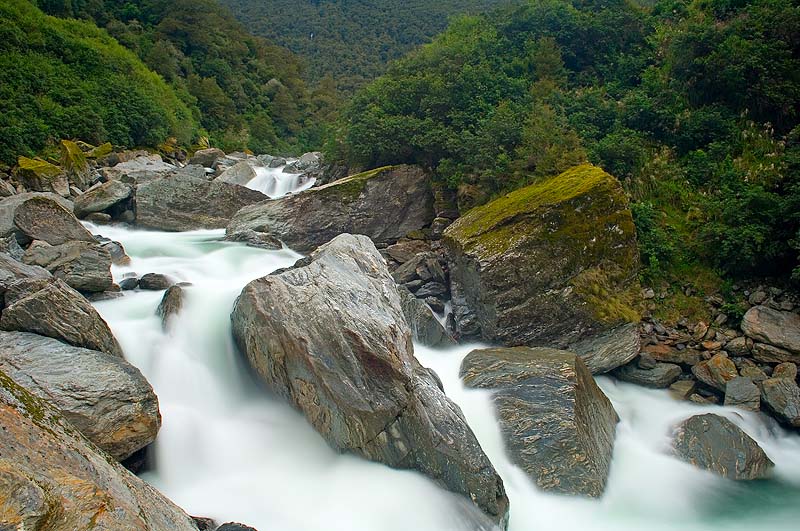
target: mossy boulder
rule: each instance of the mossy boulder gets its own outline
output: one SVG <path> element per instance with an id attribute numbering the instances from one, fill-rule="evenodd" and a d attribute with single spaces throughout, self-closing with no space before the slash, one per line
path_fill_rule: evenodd
<path id="1" fill-rule="evenodd" d="M 15 172 L 17 178 L 27 190 L 39 192 L 51 192 L 59 195 L 65 197 L 69 196 L 69 183 L 66 175 L 60 167 L 38 158 L 29 158 L 21 156 L 18 159 L 18 165 Z"/>
<path id="2" fill-rule="evenodd" d="M 454 302 L 455 329 L 461 337 L 477 337 L 507 345 L 548 345 L 562 347 L 584 338 L 593 336 L 625 323 L 638 321 L 637 305 L 639 256 L 634 225 L 626 196 L 618 180 L 599 168 L 585 164 L 516 191 L 470 211 L 455 222 L 444 233 L 443 242 L 451 263 L 451 279 Z"/>
<path id="3" fill-rule="evenodd" d="M 113 146 L 109 141 L 98 146 L 91 148 L 86 154 L 86 158 L 97 159 L 108 156 L 113 150 Z"/>
<path id="4" fill-rule="evenodd" d="M 346 177 L 325 185 L 278 199 L 265 201 L 242 209 L 231 221 L 227 229 L 230 235 L 250 229 L 276 237 L 298 252 L 308 252 L 343 233 L 368 235 L 374 242 L 391 243 L 408 234 L 428 226 L 434 218 L 433 197 L 428 176 L 420 167 L 400 165 L 384 167 Z"/>
<path id="5" fill-rule="evenodd" d="M 90 178 L 88 162 L 86 155 L 76 142 L 68 140 L 62 140 L 60 148 L 61 152 L 60 163 L 67 175 L 70 182 L 82 190 L 88 187 Z"/>

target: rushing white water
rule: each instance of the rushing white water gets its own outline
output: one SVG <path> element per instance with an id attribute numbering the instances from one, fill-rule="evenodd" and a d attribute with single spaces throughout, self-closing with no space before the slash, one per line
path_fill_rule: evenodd
<path id="1" fill-rule="evenodd" d="M 315 178 L 308 178 L 301 174 L 283 172 L 284 167 L 271 168 L 261 167 L 256 167 L 255 169 L 257 176 L 247 183 L 246 187 L 259 191 L 272 198 L 276 198 L 284 196 L 290 193 L 294 193 L 305 190 L 313 186 L 315 182 Z"/>
<path id="2" fill-rule="evenodd" d="M 165 273 L 191 284 L 183 310 L 164 333 L 154 312 L 163 293 L 138 291 L 96 305 L 118 337 L 129 360 L 143 371 L 158 393 L 164 422 L 155 447 L 155 469 L 143 476 L 191 514 L 215 517 L 219 521 L 238 520 L 265 531 L 464 531 L 475 528 L 461 498 L 446 492 L 418 473 L 397 470 L 332 451 L 296 411 L 254 384 L 236 355 L 231 339 L 229 317 L 235 298 L 248 281 L 293 263 L 298 255 L 289 251 L 266 251 L 218 241 L 223 231 L 203 231 L 173 234 L 137 231 L 116 227 L 92 227 L 92 231 L 122 242 L 132 259 L 130 266 L 113 268 L 116 279 L 128 271 Z M 675 402 L 666 394 L 600 378 L 600 383 L 620 415 L 611 473 L 605 497 L 598 501 L 543 494 L 507 459 L 488 393 L 463 388 L 458 378 L 458 365 L 470 346 L 441 351 L 417 347 L 417 357 L 441 376 L 448 395 L 460 405 L 484 448 L 504 480 L 511 503 L 510 531 L 567 530 L 678 530 L 682 531 L 749 530 L 796 530 L 800 517 L 800 440 L 759 415 L 732 409 Z M 706 410 L 724 414 L 753 436 L 776 464 L 775 480 L 747 483 L 729 482 L 681 463 L 667 454 L 670 428 L 681 419 Z"/>

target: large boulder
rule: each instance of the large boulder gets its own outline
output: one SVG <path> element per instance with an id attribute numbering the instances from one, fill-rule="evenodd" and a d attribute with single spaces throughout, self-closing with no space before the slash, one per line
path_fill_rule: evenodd
<path id="1" fill-rule="evenodd" d="M 120 462 L 154 441 L 161 422 L 157 398 L 152 388 L 140 371 L 121 358 L 97 351 L 74 347 L 53 339 L 29 333 L 13 332 L 0 332 L 0 370 L 24 388 L 55 406 L 86 437 Z"/>
<path id="2" fill-rule="evenodd" d="M 216 182 L 220 182 L 244 186 L 257 176 L 256 170 L 250 160 L 246 160 L 237 163 L 223 172 L 220 176 L 215 179 Z"/>
<path id="3" fill-rule="evenodd" d="M 210 182 L 203 178 L 176 174 L 176 175 L 155 179 L 139 185 L 136 194 L 136 223 L 141 226 L 155 229 L 171 231 L 224 228 L 237 211 L 248 205 L 264 200 L 268 197 L 257 191 L 240 186 L 223 182 Z"/>
<path id="4" fill-rule="evenodd" d="M 53 194 L 45 193 L 24 193 L 0 200 L 0 237 L 13 235 L 22 243 L 27 243 L 33 240 L 40 240 L 55 245 L 74 240 L 83 241 L 93 241 L 93 237 L 80 223 L 72 213 L 73 206 L 71 202 L 65 200 Z"/>
<path id="5" fill-rule="evenodd" d="M 628 323 L 595 337 L 585 339 L 571 346 L 570 350 L 578 354 L 593 374 L 603 374 L 611 371 L 632 361 L 640 352 L 641 342 L 638 325 L 634 323 Z"/>
<path id="6" fill-rule="evenodd" d="M 308 252 L 343 233 L 368 235 L 375 242 L 393 242 L 413 231 L 426 227 L 433 220 L 433 198 L 429 183 L 429 178 L 421 168 L 414 166 L 392 166 L 378 169 L 344 178 L 329 184 L 277 199 L 269 200 L 244 208 L 235 215 L 227 229 L 229 235 L 249 229 L 276 237 L 291 248 L 301 252 Z"/>
<path id="7" fill-rule="evenodd" d="M 73 241 L 58 245 L 50 245 L 44 242 L 34 241 L 23 255 L 23 260 L 26 264 L 39 266 L 47 270 L 54 276 L 63 280 L 71 287 L 81 291 L 90 292 L 103 292 L 110 288 L 113 283 L 113 278 L 111 272 L 112 258 L 108 250 L 98 243 L 93 243 L 82 241 Z"/>
<path id="8" fill-rule="evenodd" d="M 634 226 L 625 193 L 617 179 L 592 165 L 581 165 L 554 177 L 526 187 L 470 211 L 445 230 L 442 241 L 449 255 L 452 292 L 463 294 L 464 300 L 453 298 L 458 336 L 467 337 L 478 334 L 486 341 L 508 345 L 551 345 L 564 346 L 639 318 L 633 304 L 639 292 L 636 277 L 639 256 Z"/>
<path id="9" fill-rule="evenodd" d="M 309 172 L 315 172 L 319 170 L 323 163 L 323 154 L 320 152 L 309 152 L 303 154 L 300 158 L 286 165 L 283 170 L 284 173 L 297 173 L 297 174 Z"/>
<path id="10" fill-rule="evenodd" d="M 419 470 L 447 488 L 470 499 L 496 523 L 505 524 L 509 504 L 502 483 L 457 406 L 444 395 L 433 375 L 419 364 L 413 353 L 411 333 L 404 317 L 397 289 L 380 254 L 368 237 L 342 234 L 290 268 L 248 283 L 235 303 L 232 320 L 234 338 L 255 372 L 268 387 L 298 408 L 334 449 L 352 452 L 393 467 Z"/>
<path id="11" fill-rule="evenodd" d="M 787 378 L 776 378 L 772 377 L 759 383 L 761 394 L 761 403 L 764 408 L 772 413 L 774 417 L 783 423 L 795 428 L 800 428 L 800 388 L 794 380 Z"/>
<path id="12" fill-rule="evenodd" d="M 189 158 L 188 164 L 193 165 L 200 165 L 207 168 L 212 168 L 217 160 L 225 156 L 225 152 L 217 148 L 208 148 L 196 151 L 190 159 Z"/>
<path id="13" fill-rule="evenodd" d="M 729 420 L 714 414 L 694 415 L 681 423 L 676 429 L 673 441 L 673 447 L 676 454 L 680 459 L 697 467 L 734 480 L 750 480 L 768 477 L 774 465 L 761 448 L 754 440 Z"/>
<path id="14" fill-rule="evenodd" d="M 189 516 L 153 488 L 101 452 L 61 416 L 59 412 L 45 401 L 25 389 L 4 373 L 0 372 L 0 460 L 0 504 L 3 529 L 69 531 L 92 529 L 136 531 L 198 531 Z"/>
<path id="15" fill-rule="evenodd" d="M 800 362 L 800 315 L 795 313 L 776 310 L 767 306 L 755 306 L 746 312 L 742 320 L 741 327 L 747 336 L 757 342 L 766 343 L 785 350 L 795 355 L 795 360 Z"/>
<path id="16" fill-rule="evenodd" d="M 69 196 L 69 183 L 66 173 L 59 167 L 41 159 L 32 159 L 25 157 L 19 157 L 18 162 L 18 166 L 15 173 L 17 178 L 27 190 L 33 191 L 54 193 L 64 197 Z"/>
<path id="17" fill-rule="evenodd" d="M 740 376 L 739 375 L 736 366 L 732 360 L 724 353 L 717 353 L 708 360 L 700 362 L 692 367 L 692 372 L 698 380 L 724 393 L 728 382 Z"/>
<path id="18" fill-rule="evenodd" d="M 122 357 L 122 349 L 107 324 L 89 302 L 79 293 L 59 279 L 31 279 L 18 281 L 10 285 L 5 293 L 5 305 L 0 316 L 0 329 L 8 331 L 17 331 L 30 332 L 64 341 L 69 344 Z"/>
<path id="19" fill-rule="evenodd" d="M 511 348 L 492 348 L 472 351 L 463 360 L 460 372 L 466 386 L 494 390 L 493 398 L 510 457 L 544 490 L 597 497 L 601 496 L 605 487 L 611 462 L 617 415 L 609 400 L 599 388 L 582 360 L 575 353 L 546 348 L 515 347 Z"/>
<path id="20" fill-rule="evenodd" d="M 133 191 L 133 187 L 120 181 L 112 180 L 96 186 L 92 188 L 76 198 L 74 205 L 75 215 L 80 218 L 84 218 L 89 214 L 99 212 L 103 212 L 131 198 Z"/>
<path id="21" fill-rule="evenodd" d="M 3 302 L 6 291 L 15 283 L 22 280 L 37 279 L 41 280 L 51 278 L 51 274 L 46 270 L 37 266 L 31 266 L 17 260 L 8 254 L 4 253 L 0 253 L 0 311 L 4 306 Z"/>
<path id="22" fill-rule="evenodd" d="M 162 177 L 175 171 L 178 167 L 163 161 L 160 155 L 156 154 L 150 155 L 141 155 L 126 161 L 121 162 L 110 168 L 106 168 L 104 171 L 108 180 L 122 180 L 131 183 L 140 183 Z"/>

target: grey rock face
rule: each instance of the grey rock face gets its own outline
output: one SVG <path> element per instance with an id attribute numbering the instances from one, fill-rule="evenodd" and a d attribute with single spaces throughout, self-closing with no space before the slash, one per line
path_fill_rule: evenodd
<path id="1" fill-rule="evenodd" d="M 15 283 L 21 280 L 36 279 L 47 279 L 51 278 L 51 274 L 46 270 L 37 266 L 30 266 L 17 260 L 5 253 L 0 253 L 0 302 L 2 302 L 6 291 Z M 0 310 L 4 306 L 0 303 Z"/>
<path id="2" fill-rule="evenodd" d="M 212 168 L 217 160 L 225 156 L 225 154 L 221 149 L 215 148 L 210 148 L 206 149 L 202 149 L 195 152 L 193 156 L 189 159 L 188 163 L 200 165 L 207 168 Z"/>
<path id="3" fill-rule="evenodd" d="M 105 455 L 101 453 L 50 405 L 0 372 L 0 424 L 4 429 L 0 430 L 0 489 L 3 493 L 3 525 L 11 529 L 35 529 L 53 531 L 71 531 L 87 529 L 138 531 L 197 531 L 189 516 L 151 487 Z"/>
<path id="4" fill-rule="evenodd" d="M 220 176 L 215 179 L 216 182 L 219 182 L 244 186 L 245 185 L 257 176 L 257 174 L 250 160 L 246 160 L 237 163 L 223 172 Z"/>
<path id="5" fill-rule="evenodd" d="M 770 378 L 760 383 L 762 405 L 776 417 L 781 422 L 795 428 L 800 428 L 800 388 L 794 381 L 787 378 Z"/>
<path id="6" fill-rule="evenodd" d="M 110 253 L 100 244 L 80 241 L 74 241 L 52 246 L 42 242 L 34 241 L 26 251 L 23 257 L 25 263 L 38 266 L 48 270 L 54 277 L 61 279 L 74 289 L 89 292 L 102 292 L 110 288 L 113 283 L 113 279 L 110 269 L 112 262 Z"/>
<path id="7" fill-rule="evenodd" d="M 210 182 L 205 179 L 188 176 L 175 175 L 175 176 L 156 179 L 139 185 L 136 194 L 136 223 L 145 227 L 170 231 L 221 228 L 225 227 L 236 212 L 246 206 L 264 200 L 266 196 L 257 191 L 240 186 L 221 182 Z"/>
<path id="8" fill-rule="evenodd" d="M 651 388 L 666 388 L 673 384 L 680 376 L 682 372 L 680 366 L 666 363 L 656 363 L 655 367 L 646 369 L 639 366 L 636 361 L 634 361 L 624 366 L 620 367 L 613 372 L 614 376 L 621 380 Z"/>
<path id="9" fill-rule="evenodd" d="M 737 377 L 727 382 L 725 389 L 724 405 L 738 407 L 757 412 L 760 408 L 760 393 L 759 389 L 750 378 Z"/>
<path id="10" fill-rule="evenodd" d="M 323 163 L 323 156 L 321 152 L 310 152 L 302 155 L 299 159 L 288 164 L 283 171 L 285 173 L 300 173 L 311 172 L 319 170 Z"/>
<path id="11" fill-rule="evenodd" d="M 603 374 L 630 362 L 639 354 L 641 343 L 637 324 L 629 323 L 609 331 L 594 338 L 589 338 L 570 346 L 570 350 L 578 354 L 593 374 Z"/>
<path id="12" fill-rule="evenodd" d="M 88 301 L 79 293 L 59 279 L 32 279 L 17 281 L 7 289 L 5 295 L 5 306 L 0 317 L 0 330 L 30 332 L 64 341 L 69 344 L 122 357 L 122 350 L 107 324 Z"/>
<path id="13" fill-rule="evenodd" d="M 422 169 L 412 166 L 396 166 L 383 168 L 344 178 L 329 184 L 277 199 L 265 201 L 243 208 L 233 218 L 227 228 L 229 235 L 249 229 L 268 234 L 282 241 L 289 247 L 300 252 L 308 252 L 342 233 L 364 234 L 376 242 L 393 242 L 411 232 L 427 226 L 433 218 L 433 198 L 427 176 Z"/>
<path id="14" fill-rule="evenodd" d="M 438 347 L 454 345 L 455 341 L 444 328 L 426 303 L 416 297 L 404 287 L 398 287 L 398 292 L 400 296 L 403 313 L 411 330 L 414 340 L 424 345 L 434 347 Z"/>
<path id="15" fill-rule="evenodd" d="M 75 215 L 80 218 L 84 218 L 91 213 L 97 213 L 105 211 L 129 199 L 133 193 L 133 187 L 128 184 L 115 180 L 111 180 L 92 188 L 76 198 L 74 205 Z"/>
<path id="16" fill-rule="evenodd" d="M 283 247 L 282 243 L 277 239 L 267 234 L 261 233 L 249 229 L 239 232 L 225 235 L 225 241 L 243 243 L 250 247 L 259 248 L 269 250 L 278 250 Z"/>
<path id="17" fill-rule="evenodd" d="M 22 332 L 0 332 L 0 370 L 21 386 L 52 404 L 86 437 L 120 462 L 154 441 L 160 425 L 160 415 L 156 396 L 151 386 L 137 369 L 119 357 L 100 352 L 71 346 L 50 338 Z"/>
<path id="18" fill-rule="evenodd" d="M 41 240 L 53 245 L 58 245 L 72 240 L 85 241 L 93 241 L 91 234 L 82 226 L 72 213 L 73 204 L 52 194 L 37 193 L 27 193 L 0 200 L 0 238 L 11 234 L 15 235 L 19 241 L 25 243 L 35 240 Z"/>
<path id="19" fill-rule="evenodd" d="M 142 155 L 126 161 L 119 163 L 112 167 L 104 170 L 109 180 L 122 180 L 130 183 L 143 182 L 158 178 L 175 171 L 178 167 L 163 161 L 160 155 L 155 154 L 151 155 Z"/>
<path id="20" fill-rule="evenodd" d="M 568 494 L 578 494 L 595 497 L 602 496 L 610 467 L 617 415 L 609 400 L 597 386 L 591 374 L 580 358 L 574 353 L 545 348 L 493 348 L 473 351 L 464 358 L 461 368 L 461 376 L 467 386 L 494 390 L 494 400 L 509 453 L 514 461 L 525 470 L 542 489 Z"/>
<path id="21" fill-rule="evenodd" d="M 158 291 L 165 290 L 175 284 L 175 281 L 165 275 L 156 273 L 147 273 L 140 278 L 138 282 L 138 288 L 145 290 Z"/>
<path id="22" fill-rule="evenodd" d="M 182 308 L 184 299 L 184 293 L 183 288 L 179 285 L 173 285 L 167 289 L 155 313 L 161 318 L 163 328 L 167 329 L 170 317 L 179 313 Z"/>
<path id="23" fill-rule="evenodd" d="M 249 283 L 239 295 L 231 318 L 235 340 L 256 373 L 267 386 L 298 408 L 332 447 L 398 468 L 417 469 L 445 487 L 470 499 L 496 523 L 505 524 L 509 504 L 501 481 L 470 429 L 458 407 L 443 394 L 432 375 L 414 357 L 410 331 L 403 315 L 399 295 L 381 255 L 367 237 L 342 234 L 290 268 Z"/>
<path id="24" fill-rule="evenodd" d="M 798 361 L 800 361 L 800 315 L 795 313 L 776 310 L 767 306 L 756 306 L 747 311 L 742 320 L 741 327 L 747 336 L 758 342 L 766 343 L 789 351 L 797 356 Z"/>
<path id="25" fill-rule="evenodd" d="M 678 457 L 694 466 L 734 480 L 750 480 L 768 477 L 774 465 L 757 443 L 728 419 L 714 414 L 705 414 L 691 417 L 678 425 L 673 441 L 673 447 Z"/>

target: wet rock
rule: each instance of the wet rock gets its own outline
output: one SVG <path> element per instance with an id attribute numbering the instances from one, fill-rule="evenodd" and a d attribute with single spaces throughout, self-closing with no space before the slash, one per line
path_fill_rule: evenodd
<path id="1" fill-rule="evenodd" d="M 423 253 L 415 256 L 399 266 L 392 274 L 397 283 L 402 284 L 407 284 L 415 280 L 421 280 L 419 278 L 418 271 L 428 258 L 431 258 L 433 255 L 429 253 Z"/>
<path id="2" fill-rule="evenodd" d="M 760 383 L 759 385 L 761 392 L 761 401 L 766 410 L 770 411 L 778 420 L 794 428 L 800 428 L 800 389 L 794 380 L 786 378 L 770 378 Z"/>
<path id="3" fill-rule="evenodd" d="M 774 465 L 756 442 L 728 419 L 714 414 L 704 414 L 691 417 L 678 425 L 673 441 L 673 447 L 677 456 L 684 461 L 698 468 L 709 471 L 726 478 L 737 480 L 751 480 L 769 477 Z"/>
<path id="4" fill-rule="evenodd" d="M 56 409 L 0 372 L 0 455 L 0 489 L 3 493 L 3 527 L 10 529 L 69 531 L 91 529 L 145 531 L 153 530 L 198 531 L 189 516 L 153 488 L 102 453 L 63 418 Z"/>
<path id="5" fill-rule="evenodd" d="M 603 374 L 628 363 L 638 355 L 640 350 L 640 338 L 637 324 L 630 323 L 616 328 L 594 338 L 589 338 L 570 346 L 570 350 L 578 354 L 593 374 Z"/>
<path id="6" fill-rule="evenodd" d="M 151 386 L 137 369 L 118 356 L 71 346 L 51 338 L 20 332 L 0 332 L 0 370 L 21 386 L 58 408 L 66 418 L 86 437 L 120 462 L 155 440 L 161 420 L 156 396 Z"/>
<path id="7" fill-rule="evenodd" d="M 128 277 L 122 279 L 119 283 L 120 289 L 125 291 L 137 289 L 139 283 L 139 279 L 136 277 Z"/>
<path id="8" fill-rule="evenodd" d="M 193 156 L 189 159 L 188 163 L 193 164 L 200 165 L 207 168 L 210 168 L 214 167 L 214 163 L 220 158 L 225 156 L 225 154 L 221 149 L 215 148 L 208 148 L 196 151 Z"/>
<path id="9" fill-rule="evenodd" d="M 669 388 L 670 395 L 679 400 L 686 400 L 696 391 L 696 383 L 692 380 L 679 380 L 670 385 Z"/>
<path id="10" fill-rule="evenodd" d="M 191 518 L 196 526 L 198 531 L 217 531 L 218 527 L 217 523 L 211 518 L 192 516 Z"/>
<path id="11" fill-rule="evenodd" d="M 415 293 L 418 298 L 425 298 L 431 296 L 441 296 L 447 294 L 447 287 L 443 284 L 436 282 L 430 282 L 421 286 L 419 290 Z"/>
<path id="12" fill-rule="evenodd" d="M 215 531 L 258 531 L 254 528 L 250 527 L 243 524 L 232 522 L 223 524 Z"/>
<path id="13" fill-rule="evenodd" d="M 116 265 L 128 265 L 131 261 L 124 248 L 121 243 L 100 236 L 96 236 L 96 239 L 101 246 L 108 252 L 111 257 L 112 263 Z"/>
<path id="14" fill-rule="evenodd" d="M 156 310 L 156 314 L 160 317 L 163 329 L 167 329 L 170 317 L 178 314 L 182 308 L 185 296 L 184 290 L 181 286 L 176 284 L 169 287 L 164 294 L 164 295 Z"/>
<path id="15" fill-rule="evenodd" d="M 726 382 L 725 392 L 724 405 L 736 407 L 753 411 L 758 411 L 760 408 L 760 390 L 751 379 L 743 377 L 736 377 Z"/>
<path id="16" fill-rule="evenodd" d="M 289 247 L 299 252 L 308 252 L 342 233 L 363 234 L 380 243 L 393 242 L 413 231 L 427 226 L 433 217 L 432 198 L 428 175 L 420 168 L 413 166 L 393 166 L 379 169 L 347 177 L 331 183 L 278 199 L 264 201 L 241 209 L 233 218 L 227 228 L 228 234 L 250 229 L 268 234 L 282 241 Z"/>
<path id="17" fill-rule="evenodd" d="M 99 212 L 94 212 L 86 215 L 84 219 L 89 222 L 97 224 L 107 224 L 111 222 L 112 218 L 110 214 Z"/>
<path id="18" fill-rule="evenodd" d="M 367 236 L 340 235 L 291 267 L 249 283 L 236 301 L 232 317 L 234 339 L 258 376 L 269 388 L 298 408 L 332 447 L 398 468 L 419 470 L 448 489 L 469 498 L 496 523 L 506 523 L 508 504 L 502 483 L 467 424 L 459 408 L 443 394 L 433 376 L 414 359 L 411 334 L 402 311 L 399 295 L 382 257 Z"/>
<path id="19" fill-rule="evenodd" d="M 403 313 L 411 330 L 414 340 L 426 346 L 437 347 L 454 345 L 455 341 L 444 328 L 432 312 L 431 308 L 424 302 L 417 298 L 409 291 L 402 287 L 398 287 L 398 291 L 401 301 Z"/>
<path id="20" fill-rule="evenodd" d="M 138 287 L 143 290 L 159 291 L 168 289 L 170 287 L 176 282 L 166 275 L 155 273 L 148 273 L 141 277 L 138 282 Z"/>
<path id="21" fill-rule="evenodd" d="M 460 289 L 477 320 L 483 340 L 510 345 L 567 345 L 639 319 L 633 304 L 640 292 L 637 280 L 638 258 L 635 230 L 625 193 L 618 180 L 592 165 L 581 165 L 562 174 L 518 190 L 492 202 L 473 209 L 453 223 L 445 232 L 442 242 L 449 256 L 452 292 Z M 467 337 L 460 316 L 470 313 L 455 311 L 456 301 L 454 296 L 454 313 L 460 337 Z"/>
<path id="22" fill-rule="evenodd" d="M 493 390 L 493 399 L 510 456 L 543 490 L 599 497 L 604 491 L 611 460 L 617 415 L 609 400 L 597 386 L 591 374 L 580 358 L 573 353 L 554 349 L 517 347 L 513 348 L 494 348 L 472 351 L 463 360 L 460 373 L 466 386 Z"/>
<path id="23" fill-rule="evenodd" d="M 101 213 L 129 199 L 133 193 L 133 186 L 115 180 L 111 180 L 91 188 L 75 199 L 74 206 L 75 215 L 79 218 L 83 218 L 92 213 Z"/>
<path id="24" fill-rule="evenodd" d="M 698 380 L 724 393 L 727 382 L 739 376 L 738 372 L 735 365 L 725 353 L 718 353 L 708 360 L 699 363 L 692 368 L 692 372 Z"/>
<path id="25" fill-rule="evenodd" d="M 112 260 L 109 252 L 99 244 L 81 241 L 74 241 L 52 246 L 44 242 L 34 241 L 26 251 L 22 260 L 29 265 L 36 265 L 48 270 L 54 277 L 59 278 L 76 290 L 88 292 L 103 292 L 110 288 L 113 283 L 111 271 Z"/>
<path id="26" fill-rule="evenodd" d="M 61 340 L 71 345 L 99 351 L 122 357 L 122 350 L 107 324 L 89 302 L 79 293 L 59 279 L 30 279 L 18 281 L 7 288 L 5 295 L 5 306 L 0 317 L 0 330 L 29 332 Z"/>
<path id="27" fill-rule="evenodd" d="M 658 363 L 653 369 L 644 369 L 638 366 L 636 360 L 626 365 L 618 368 L 613 371 L 613 375 L 620 380 L 651 388 L 666 388 L 673 384 L 682 374 L 681 368 L 677 365 L 665 363 Z"/>
<path id="28" fill-rule="evenodd" d="M 225 241 L 243 243 L 250 247 L 259 248 L 269 250 L 279 250 L 283 248 L 281 241 L 267 234 L 261 233 L 248 229 L 239 232 L 225 235 Z"/>
<path id="29" fill-rule="evenodd" d="M 741 327 L 745 334 L 757 342 L 765 343 L 788 351 L 800 357 L 800 315 L 794 313 L 781 311 L 764 306 L 755 306 L 746 312 L 742 320 Z"/>

